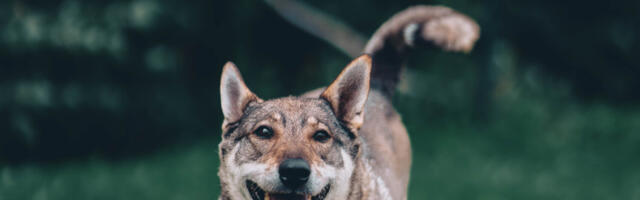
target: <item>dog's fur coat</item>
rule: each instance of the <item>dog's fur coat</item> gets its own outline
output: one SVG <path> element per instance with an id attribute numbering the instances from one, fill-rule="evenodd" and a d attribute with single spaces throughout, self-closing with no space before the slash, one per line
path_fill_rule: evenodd
<path id="1" fill-rule="evenodd" d="M 415 6 L 399 13 L 382 25 L 372 37 L 361 56 L 352 61 L 328 87 L 317 89 L 296 97 L 287 97 L 264 101 L 248 89 L 235 65 L 229 62 L 224 67 L 221 80 L 221 103 L 224 116 L 222 140 L 219 146 L 221 164 L 218 173 L 222 185 L 220 199 L 406 199 L 411 161 L 411 151 L 409 138 L 401 119 L 390 101 L 407 53 L 412 47 L 437 46 L 447 50 L 468 52 L 478 38 L 479 28 L 473 20 L 446 7 Z M 282 178 L 277 167 L 287 159 L 300 159 L 309 165 L 310 172 L 305 183 L 298 188 L 290 188 L 281 183 Z"/>

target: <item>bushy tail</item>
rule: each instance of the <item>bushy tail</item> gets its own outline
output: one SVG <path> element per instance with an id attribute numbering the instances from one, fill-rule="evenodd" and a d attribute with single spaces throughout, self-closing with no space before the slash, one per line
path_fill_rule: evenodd
<path id="1" fill-rule="evenodd" d="M 364 49 L 364 53 L 371 55 L 373 59 L 372 76 L 372 87 L 380 90 L 384 93 L 390 96 L 394 93 L 396 84 L 399 80 L 401 70 L 406 60 L 408 52 L 416 47 L 439 47 L 447 51 L 469 52 L 479 37 L 479 27 L 474 20 L 449 8 L 441 6 L 413 6 L 398 13 L 385 22 L 374 34 L 368 42 Z"/>
<path id="2" fill-rule="evenodd" d="M 373 60 L 371 85 L 373 89 L 378 89 L 389 96 L 393 94 L 408 53 L 416 47 L 439 47 L 447 51 L 469 52 L 479 37 L 479 27 L 475 21 L 468 17 L 449 8 L 441 6 L 416 6 L 410 7 L 398 13 L 385 22 L 374 34 L 363 49 L 364 40 L 362 36 L 346 25 L 328 15 L 301 2 L 289 0 L 265 0 L 269 5 L 286 20 L 300 28 L 328 42 L 346 54 L 353 58 L 365 53 L 372 56 Z"/>

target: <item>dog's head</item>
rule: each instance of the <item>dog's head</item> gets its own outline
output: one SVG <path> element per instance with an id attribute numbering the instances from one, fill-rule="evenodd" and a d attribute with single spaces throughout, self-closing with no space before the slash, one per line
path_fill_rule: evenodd
<path id="1" fill-rule="evenodd" d="M 224 67 L 221 80 L 221 103 L 224 116 L 222 141 L 219 146 L 219 150 L 221 162 L 219 174 L 223 189 L 232 199 L 346 199 L 349 192 L 351 179 L 360 149 L 360 144 L 356 134 L 363 121 L 364 105 L 368 95 L 371 66 L 370 56 L 363 55 L 350 63 L 341 73 L 336 80 L 317 97 L 287 97 L 264 101 L 248 89 L 235 65 L 229 62 Z"/>

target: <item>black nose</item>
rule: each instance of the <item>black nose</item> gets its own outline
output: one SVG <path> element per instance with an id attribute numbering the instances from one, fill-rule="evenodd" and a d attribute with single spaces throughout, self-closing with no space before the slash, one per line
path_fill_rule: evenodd
<path id="1" fill-rule="evenodd" d="M 310 173 L 310 166 L 305 160 L 301 159 L 288 159 L 281 163 L 279 167 L 279 171 L 280 179 L 285 186 L 291 189 L 295 189 L 306 183 L 309 177 Z"/>

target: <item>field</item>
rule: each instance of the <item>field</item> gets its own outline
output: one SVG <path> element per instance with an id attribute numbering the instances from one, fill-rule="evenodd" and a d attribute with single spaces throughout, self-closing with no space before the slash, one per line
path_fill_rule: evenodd
<path id="1" fill-rule="evenodd" d="M 334 46 L 290 23 L 264 1 L 213 1 L 209 0 L 175 1 L 138 0 L 104 1 L 17 1 L 0 1 L 0 172 L 0 200 L 215 200 L 219 193 L 217 144 L 220 140 L 220 125 L 223 119 L 219 101 L 219 76 L 225 62 L 232 61 L 238 66 L 249 88 L 264 100 L 300 93 L 329 84 L 351 59 Z M 414 153 L 408 199 L 453 200 L 531 200 L 548 199 L 579 200 L 640 200 L 640 38 L 640 1 L 480 1 L 463 0 L 445 1 L 383 1 L 305 0 L 310 6 L 354 30 L 353 35 L 368 39 L 382 23 L 397 12 L 417 4 L 448 6 L 476 20 L 480 26 L 480 39 L 469 54 L 449 53 L 431 47 L 412 52 L 393 101 L 409 132 Z"/>
<path id="2" fill-rule="evenodd" d="M 472 81 L 466 75 L 454 76 L 455 69 L 436 68 L 425 71 L 415 71 L 414 77 L 432 84 L 419 84 L 410 88 L 419 91 L 436 91 L 410 94 L 401 93 L 394 100 L 411 134 L 414 158 L 409 195 L 411 199 L 640 199 L 640 163 L 636 158 L 640 151 L 640 134 L 635 134 L 640 128 L 640 115 L 636 110 L 592 103 L 578 103 L 560 89 L 548 87 L 532 88 L 516 79 L 510 88 L 492 96 L 493 102 L 492 111 L 485 114 L 486 119 L 474 119 L 469 113 L 474 112 L 468 93 L 455 92 L 470 88 Z M 7 166 L 0 168 L 0 200 L 30 199 L 37 200 L 88 199 L 165 199 L 176 200 L 213 199 L 217 197 L 219 187 L 216 174 L 218 162 L 217 153 L 217 132 L 213 136 L 189 143 L 173 145 L 166 149 L 124 160 L 111 161 L 99 158 L 82 159 L 68 162 Z M 425 76 L 432 72 L 440 76 Z M 427 109 L 412 109 L 420 106 Z"/>

